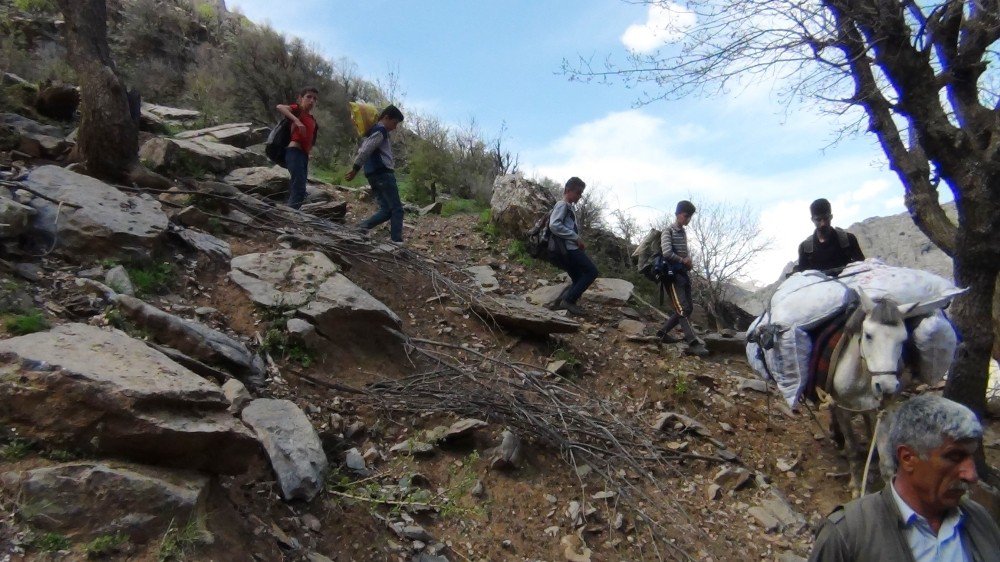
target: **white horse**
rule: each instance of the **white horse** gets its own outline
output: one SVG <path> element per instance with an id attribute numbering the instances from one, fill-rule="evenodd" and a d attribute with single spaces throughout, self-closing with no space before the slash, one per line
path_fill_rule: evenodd
<path id="1" fill-rule="evenodd" d="M 875 413 L 903 388 L 902 365 L 903 348 L 909 336 L 904 321 L 907 316 L 924 309 L 918 305 L 899 305 L 887 297 L 873 300 L 861 291 L 861 305 L 848 319 L 830 367 L 832 378 L 825 386 L 832 400 L 831 414 L 834 439 L 841 443 L 849 464 L 851 476 L 850 486 L 855 497 L 860 495 L 862 469 L 867 451 L 866 443 L 860 443 L 852 428 L 852 420 L 855 415 L 863 416 L 869 439 L 874 435 Z"/>

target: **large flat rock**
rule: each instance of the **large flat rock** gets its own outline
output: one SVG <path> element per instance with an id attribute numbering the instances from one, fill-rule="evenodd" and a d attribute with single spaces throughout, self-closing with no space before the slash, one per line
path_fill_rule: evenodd
<path id="1" fill-rule="evenodd" d="M 138 543 L 161 537 L 172 524 L 182 527 L 202 514 L 210 478 L 201 474 L 107 461 L 97 462 L 77 462 L 23 471 L 8 472 L 0 476 L 0 483 L 19 501 L 21 515 L 35 528 L 67 535 L 86 540 L 102 535 L 127 534 L 131 542 Z"/>
<path id="2" fill-rule="evenodd" d="M 72 258 L 85 256 L 89 259 L 113 256 L 126 256 L 145 257 L 159 244 L 168 225 L 168 219 L 157 200 L 147 195 L 127 194 L 102 181 L 55 166 L 43 166 L 33 169 L 24 182 L 27 187 L 46 196 L 69 204 L 60 206 L 35 196 L 30 205 L 37 211 L 32 228 L 56 242 L 55 251 Z"/>
<path id="3" fill-rule="evenodd" d="M 267 158 L 253 152 L 225 144 L 200 140 L 189 140 L 160 137 L 154 137 L 143 144 L 139 152 L 140 159 L 153 170 L 160 173 L 179 176 L 197 176 L 207 172 L 224 174 L 238 168 L 261 165 L 267 162 Z"/>
<path id="4" fill-rule="evenodd" d="M 162 119 L 181 122 L 188 121 L 192 121 L 202 116 L 199 111 L 181 108 L 176 108 L 144 102 L 141 105 L 141 111 L 154 115 Z"/>
<path id="5" fill-rule="evenodd" d="M 507 328 L 536 335 L 546 335 L 556 333 L 569 333 L 578 331 L 580 326 L 577 322 L 545 308 L 528 303 L 519 297 L 511 296 L 506 296 L 501 298 L 481 300 L 472 307 L 475 312 Z"/>
<path id="6" fill-rule="evenodd" d="M 175 138 L 189 140 L 201 140 L 229 145 L 241 148 L 245 148 L 263 142 L 266 138 L 269 129 L 261 127 L 255 127 L 251 122 L 245 123 L 230 123 L 207 128 L 182 132 L 174 135 Z"/>
<path id="7" fill-rule="evenodd" d="M 309 420 L 299 407 L 289 400 L 259 399 L 252 402 L 242 410 L 242 420 L 254 430 L 268 455 L 285 499 L 289 500 L 298 499 L 311 500 L 322 490 L 328 462 L 319 437 Z"/>
<path id="8" fill-rule="evenodd" d="M 634 285 L 630 282 L 621 279 L 611 278 L 598 278 L 584 293 L 581 299 L 585 302 L 611 306 L 625 306 L 632 295 Z M 545 306 L 555 300 L 565 288 L 569 286 L 569 282 L 541 287 L 532 291 L 524 296 L 529 303 Z"/>
<path id="9" fill-rule="evenodd" d="M 234 186 L 245 192 L 250 192 L 267 196 L 273 195 L 283 192 L 287 192 L 290 175 L 287 170 L 278 166 L 257 166 L 232 170 L 223 180 L 226 183 Z"/>
<path id="10" fill-rule="evenodd" d="M 231 474 L 242 473 L 260 452 L 259 444 L 246 427 L 226 412 L 230 404 L 220 389 L 137 340 L 118 330 L 106 330 L 83 324 L 67 324 L 46 331 L 0 341 L 0 423 L 16 428 L 27 437 L 152 464 Z"/>

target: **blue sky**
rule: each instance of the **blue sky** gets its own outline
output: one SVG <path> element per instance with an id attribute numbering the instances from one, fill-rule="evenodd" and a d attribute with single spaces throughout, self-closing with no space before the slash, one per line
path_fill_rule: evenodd
<path id="1" fill-rule="evenodd" d="M 834 224 L 844 227 L 868 217 L 903 212 L 902 187 L 885 165 L 883 155 L 871 136 L 848 139 L 831 146 L 836 123 L 807 107 L 788 111 L 776 101 L 777 85 L 759 80 L 727 96 L 692 98 L 635 107 L 636 89 L 571 82 L 559 72 L 562 59 L 620 57 L 629 50 L 652 51 L 663 44 L 664 13 L 620 0 L 498 1 L 443 0 L 350 2 L 339 0 L 227 0 L 227 5 L 259 23 L 267 22 L 288 35 L 298 36 L 332 59 L 346 58 L 356 63 L 359 75 L 382 82 L 391 71 L 398 74 L 403 108 L 460 127 L 475 119 L 485 136 L 493 136 L 506 122 L 509 147 L 520 155 L 521 168 L 529 175 L 544 175 L 561 182 L 573 174 L 581 177 L 613 206 L 627 210 L 645 224 L 673 211 L 676 200 L 748 202 L 760 209 L 763 234 L 775 238 L 775 247 L 748 272 L 756 281 L 771 282 L 795 255 L 797 244 L 812 231 L 807 204 L 817 197 L 828 197 L 834 205 Z"/>

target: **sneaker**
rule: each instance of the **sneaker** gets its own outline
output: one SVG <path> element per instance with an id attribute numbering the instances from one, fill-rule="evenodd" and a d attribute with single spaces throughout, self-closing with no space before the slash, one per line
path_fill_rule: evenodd
<path id="1" fill-rule="evenodd" d="M 703 342 L 697 340 L 687 345 L 688 346 L 685 351 L 686 354 L 699 357 L 703 357 L 709 355 L 709 350 L 705 346 Z"/>
<path id="2" fill-rule="evenodd" d="M 561 299 L 553 308 L 553 310 L 565 310 L 573 315 L 580 316 L 584 315 L 585 311 L 579 306 L 564 299 Z"/>
<path id="3" fill-rule="evenodd" d="M 669 333 L 658 330 L 655 335 L 660 341 L 662 343 L 670 344 L 679 343 L 683 341 L 682 339 L 671 335 Z"/>

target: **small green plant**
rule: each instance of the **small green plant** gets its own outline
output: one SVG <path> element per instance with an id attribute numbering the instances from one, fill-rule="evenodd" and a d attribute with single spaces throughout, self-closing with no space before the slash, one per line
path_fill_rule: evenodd
<path id="1" fill-rule="evenodd" d="M 527 248 L 522 240 L 512 240 L 509 245 L 507 250 L 507 254 L 510 259 L 526 267 L 532 266 L 535 260 L 527 253 Z"/>
<path id="2" fill-rule="evenodd" d="M 87 543 L 84 548 L 84 552 L 88 558 L 101 558 L 119 552 L 128 541 L 128 536 L 123 533 L 117 533 L 113 535 L 102 535 Z"/>
<path id="3" fill-rule="evenodd" d="M 478 230 L 488 238 L 492 239 L 496 239 L 500 237 L 500 233 L 498 227 L 491 221 L 492 213 L 491 209 L 485 209 L 480 213 L 478 222 L 475 228 Z"/>
<path id="4" fill-rule="evenodd" d="M 298 362 L 302 367 L 307 368 L 311 366 L 315 360 L 314 354 L 309 350 L 296 342 L 290 342 L 286 333 L 279 329 L 275 328 L 271 328 L 266 332 L 262 343 L 262 347 L 269 352 L 284 359 Z"/>
<path id="5" fill-rule="evenodd" d="M 127 267 L 126 269 L 133 284 L 138 296 L 147 296 L 166 292 L 176 277 L 176 270 L 174 264 L 167 262 L 161 262 L 152 265 Z"/>
<path id="6" fill-rule="evenodd" d="M 673 387 L 673 392 L 675 396 L 680 397 L 684 396 L 690 391 L 690 386 L 688 376 L 684 373 L 679 373 L 675 375 Z"/>
<path id="7" fill-rule="evenodd" d="M 68 538 L 58 533 L 52 532 L 36 535 L 29 543 L 34 548 L 46 552 L 54 552 L 68 549 L 71 543 Z"/>
<path id="8" fill-rule="evenodd" d="M 16 8 L 21 11 L 37 13 L 51 13 L 57 11 L 58 7 L 54 0 L 14 0 L 13 3 Z"/>
<path id="9" fill-rule="evenodd" d="M 46 330 L 51 326 L 41 311 L 36 311 L 25 314 L 12 315 L 6 318 L 4 324 L 7 331 L 15 335 L 24 335 Z"/>
<path id="10" fill-rule="evenodd" d="M 75 452 L 63 449 L 53 449 L 42 452 L 42 456 L 48 459 L 59 462 L 66 462 L 75 460 L 79 458 L 79 455 Z"/>
<path id="11" fill-rule="evenodd" d="M 14 461 L 19 460 L 27 456 L 32 448 L 32 444 L 28 441 L 21 439 L 15 439 L 0 447 L 0 459 L 7 461 Z"/>
<path id="12" fill-rule="evenodd" d="M 176 527 L 172 522 L 162 538 L 157 554 L 157 561 L 164 562 L 175 560 L 183 560 L 189 556 L 201 542 L 203 538 L 201 531 L 202 521 L 198 519 L 192 519 L 182 527 Z"/>

